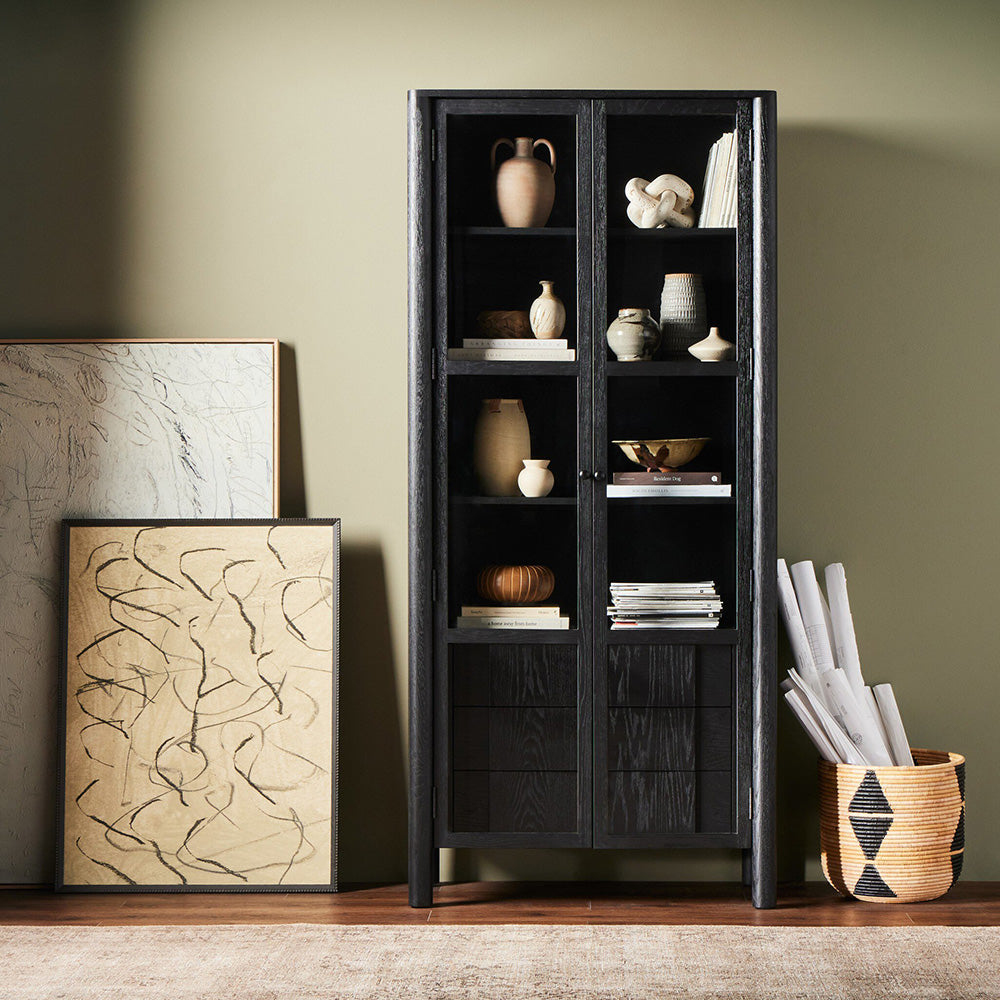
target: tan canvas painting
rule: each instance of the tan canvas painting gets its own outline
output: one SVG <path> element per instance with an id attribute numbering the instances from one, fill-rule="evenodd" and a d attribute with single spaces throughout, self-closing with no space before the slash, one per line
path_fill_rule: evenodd
<path id="1" fill-rule="evenodd" d="M 67 529 L 64 779 L 61 882 L 64 887 L 282 887 L 335 885 L 336 693 L 339 523 L 160 523 L 143 524 L 74 524 Z"/>

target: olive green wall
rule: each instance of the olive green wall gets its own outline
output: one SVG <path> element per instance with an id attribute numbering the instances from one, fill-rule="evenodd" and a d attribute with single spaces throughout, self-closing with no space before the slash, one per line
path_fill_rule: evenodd
<path id="1" fill-rule="evenodd" d="M 1000 760 L 995 610 L 1000 549 L 1000 424 L 996 412 L 1000 302 L 1000 38 L 991 4 L 910 2 L 616 3 L 550 0 L 335 3 L 328 0 L 179 0 L 133 3 L 2 3 L 0 326 L 5 332 L 278 337 L 286 344 L 284 511 L 344 518 L 344 707 L 342 868 L 346 880 L 396 880 L 405 876 L 406 552 L 406 89 L 411 88 L 774 88 L 779 93 L 780 551 L 786 557 L 847 564 L 863 663 L 871 681 L 892 680 L 913 742 L 969 756 L 968 878 L 1000 880 L 1000 798 L 992 793 Z M 733 854 L 465 853 L 445 868 L 461 877 L 733 878 L 739 869 Z M 779 776 L 780 872 L 785 878 L 818 877 L 813 754 L 782 709 Z"/>

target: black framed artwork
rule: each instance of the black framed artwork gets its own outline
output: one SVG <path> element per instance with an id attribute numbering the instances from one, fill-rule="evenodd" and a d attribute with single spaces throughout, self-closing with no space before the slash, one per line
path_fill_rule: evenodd
<path id="1" fill-rule="evenodd" d="M 63 523 L 62 659 L 57 888 L 64 890 L 148 891 L 335 890 L 337 882 L 339 520 L 68 520 Z"/>

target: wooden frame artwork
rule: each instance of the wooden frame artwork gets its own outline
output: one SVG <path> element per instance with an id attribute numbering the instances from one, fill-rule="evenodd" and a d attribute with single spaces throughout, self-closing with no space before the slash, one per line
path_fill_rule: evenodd
<path id="1" fill-rule="evenodd" d="M 65 521 L 63 531 L 63 606 L 57 888 L 65 890 L 170 891 L 335 890 L 337 875 L 339 520 Z"/>
<path id="2" fill-rule="evenodd" d="M 0 340 L 0 626 L 0 784 L 9 795 L 0 826 L 0 882 L 47 882 L 52 878 L 55 783 L 54 745 L 58 667 L 59 524 L 63 518 L 277 517 L 277 425 L 278 341 L 272 340 Z"/>

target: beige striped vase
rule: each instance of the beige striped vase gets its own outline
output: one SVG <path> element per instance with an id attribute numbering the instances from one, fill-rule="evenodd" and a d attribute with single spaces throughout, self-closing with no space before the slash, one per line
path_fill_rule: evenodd
<path id="1" fill-rule="evenodd" d="M 842 894 L 870 902 L 913 902 L 934 899 L 946 893 L 959 878 L 964 854 L 965 800 L 965 759 L 959 754 L 913 748 L 914 767 L 868 767 L 819 762 L 821 861 L 827 881 Z"/>

